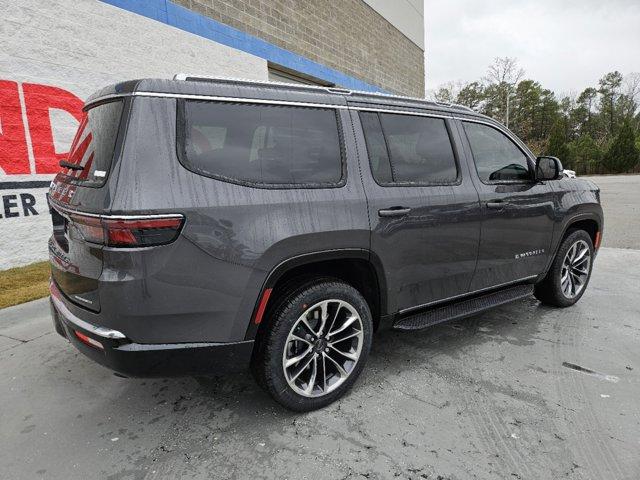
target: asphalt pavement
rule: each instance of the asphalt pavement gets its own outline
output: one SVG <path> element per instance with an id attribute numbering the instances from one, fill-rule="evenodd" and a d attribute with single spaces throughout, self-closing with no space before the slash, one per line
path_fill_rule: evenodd
<path id="1" fill-rule="evenodd" d="M 594 181 L 601 189 L 601 200 L 605 217 L 605 224 L 603 240 L 603 246 L 623 248 L 640 249 L 640 175 L 607 175 L 594 177 L 585 177 Z"/>
<path id="2" fill-rule="evenodd" d="M 46 299 L 0 311 L 0 479 L 157 479 L 161 478 L 386 479 L 636 479 L 640 478 L 640 254 L 639 216 L 626 220 L 629 236 L 620 240 L 614 236 L 625 224 L 626 208 L 605 204 L 607 223 L 605 246 L 619 242 L 629 248 L 601 248 L 589 288 L 579 303 L 567 309 L 550 309 L 529 298 L 464 320 L 447 323 L 416 333 L 389 332 L 376 338 L 367 367 L 347 397 L 320 411 L 297 415 L 279 407 L 245 374 L 217 378 L 121 379 L 83 356 L 53 331 Z M 635 182 L 597 179 L 603 190 L 603 201 L 635 194 L 640 201 L 640 176 Z M 604 194 L 604 183 L 631 190 Z"/>

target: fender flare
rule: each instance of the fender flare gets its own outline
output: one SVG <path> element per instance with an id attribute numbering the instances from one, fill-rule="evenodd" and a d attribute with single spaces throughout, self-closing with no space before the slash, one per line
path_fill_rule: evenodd
<path id="1" fill-rule="evenodd" d="M 595 212 L 584 212 L 571 216 L 562 223 L 561 232 L 554 240 L 553 251 L 553 255 L 551 255 L 544 271 L 538 278 L 538 280 L 542 280 L 546 276 L 548 271 L 556 257 L 558 251 L 562 242 L 565 237 L 567 232 L 574 223 L 585 220 L 592 220 L 596 222 L 598 231 L 602 233 L 602 217 Z"/>
<path id="2" fill-rule="evenodd" d="M 255 324 L 254 320 L 266 291 L 273 288 L 280 279 L 288 272 L 297 267 L 330 260 L 363 260 L 371 264 L 376 275 L 377 285 L 380 302 L 380 315 L 385 316 L 387 308 L 387 289 L 386 276 L 380 259 L 375 253 L 367 249 L 361 248 L 340 248 L 306 253 L 295 256 L 282 261 L 270 270 L 256 298 L 251 317 L 245 335 L 245 340 L 254 340 L 258 331 L 259 325 Z"/>

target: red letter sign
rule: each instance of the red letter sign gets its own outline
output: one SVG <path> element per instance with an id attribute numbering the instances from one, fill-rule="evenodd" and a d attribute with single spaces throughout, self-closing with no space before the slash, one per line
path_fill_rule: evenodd
<path id="1" fill-rule="evenodd" d="M 17 83 L 9 81 L 4 81 L 0 80 L 0 168 L 7 174 L 29 174 L 30 170 L 27 146 Z"/>
<path id="2" fill-rule="evenodd" d="M 68 91 L 55 87 L 44 85 L 24 83 L 23 88 L 25 100 L 25 104 L 36 169 L 36 173 L 40 174 L 57 173 L 60 169 L 58 164 L 60 160 L 67 158 L 68 152 L 56 153 L 49 113 L 49 109 L 60 109 L 69 113 L 80 122 L 82 115 L 83 101 Z"/>

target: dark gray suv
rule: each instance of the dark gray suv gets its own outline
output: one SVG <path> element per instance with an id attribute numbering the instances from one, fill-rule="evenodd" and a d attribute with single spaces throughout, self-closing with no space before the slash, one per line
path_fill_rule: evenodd
<path id="1" fill-rule="evenodd" d="M 390 328 L 412 331 L 534 294 L 544 303 L 561 307 L 573 305 L 585 291 L 604 224 L 597 186 L 587 180 L 563 178 L 561 163 L 554 157 L 535 158 L 524 144 L 500 124 L 463 107 L 406 98 L 319 87 L 271 84 L 180 76 L 173 80 L 144 79 L 112 85 L 90 97 L 70 154 L 48 192 L 54 232 L 48 244 L 52 268 L 51 300 L 55 329 L 91 358 L 125 376 L 221 373 L 250 367 L 259 383 L 282 405 L 300 411 L 322 407 L 340 397 L 355 381 L 364 366 L 375 331 Z"/>

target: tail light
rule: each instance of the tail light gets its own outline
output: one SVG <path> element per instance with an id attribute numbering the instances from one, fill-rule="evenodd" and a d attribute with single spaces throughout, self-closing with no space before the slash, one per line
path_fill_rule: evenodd
<path id="1" fill-rule="evenodd" d="M 91 216 L 73 213 L 69 215 L 70 225 L 76 228 L 84 240 L 88 242 L 114 247 L 140 247 L 160 245 L 170 243 L 176 239 L 184 221 L 184 217 L 180 215 L 159 215 L 135 217 L 123 217 Z"/>

